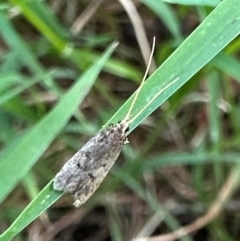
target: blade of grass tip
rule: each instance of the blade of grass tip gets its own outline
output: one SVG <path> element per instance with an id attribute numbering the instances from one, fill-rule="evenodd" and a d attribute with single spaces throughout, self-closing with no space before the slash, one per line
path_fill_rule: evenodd
<path id="1" fill-rule="evenodd" d="M 158 69 L 147 79 L 142 88 L 136 101 L 134 109 L 131 118 L 138 114 L 154 97 L 155 99 L 133 122 L 130 127 L 130 132 L 136 128 L 139 124 L 157 108 L 172 95 L 215 56 L 240 33 L 240 8 L 234 7 L 239 4 L 239 0 L 230 0 L 221 2 L 196 29 Z M 134 94 L 122 107 L 107 123 L 114 123 L 123 119 L 126 114 L 133 99 Z M 166 88 L 165 92 L 160 93 L 160 92 L 162 88 Z M 172 85 L 169 85 L 172 81 L 177 79 Z M 157 93 L 161 94 L 155 98 Z"/>
<path id="2" fill-rule="evenodd" d="M 57 106 L 44 118 L 30 130 L 28 134 L 9 155 L 9 156 L 0 162 L 0 174 L 1 178 L 0 187 L 0 201 L 2 201 L 12 190 L 21 179 L 31 168 L 53 140 L 65 125 L 78 106 L 90 89 L 106 61 L 117 45 L 113 44 L 102 57 L 102 58 L 93 65 L 79 78 L 74 86 L 65 95 Z"/>

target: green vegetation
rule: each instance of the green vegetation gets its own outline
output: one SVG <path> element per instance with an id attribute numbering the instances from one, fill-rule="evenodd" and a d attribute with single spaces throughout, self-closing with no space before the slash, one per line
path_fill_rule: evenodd
<path id="1" fill-rule="evenodd" d="M 171 5 L 153 0 L 142 0 L 137 9 L 140 14 L 140 20 L 145 24 L 150 41 L 155 34 L 157 41 L 154 60 L 157 67 L 149 76 L 142 89 L 130 117 L 136 117 L 130 127 L 129 144 L 125 146 L 121 156 L 97 192 L 79 209 L 73 210 L 71 196 L 55 192 L 52 187 L 52 179 L 64 163 L 93 135 L 110 123 L 115 123 L 124 118 L 133 99 L 132 95 L 139 85 L 146 68 L 139 48 L 149 50 L 147 46 L 137 41 L 132 27 L 134 16 L 129 20 L 123 7 L 115 1 L 103 3 L 95 10 L 82 13 L 87 8 L 86 1 L 72 2 L 57 2 L 12 0 L 0 3 L 1 63 L 0 80 L 0 209 L 0 241 L 12 240 L 15 236 L 21 240 L 30 239 L 31 228 L 37 228 L 40 240 L 53 240 L 57 235 L 61 239 L 63 230 L 69 228 L 71 240 L 111 240 L 129 240 L 147 236 L 151 240 L 163 240 L 161 235 L 168 233 L 167 240 L 174 240 L 179 236 L 181 240 L 195 240 L 195 236 L 203 240 L 238 240 L 240 227 L 237 218 L 238 205 L 232 205 L 238 201 L 238 195 L 233 196 L 239 185 L 240 175 L 240 121 L 239 92 L 240 72 L 239 51 L 240 15 L 239 0 L 225 0 L 219 4 L 200 1 L 190 1 L 196 6 Z M 89 17 L 81 31 L 76 30 L 78 16 L 82 17 L 79 24 Z M 188 234 L 182 237 L 176 230 L 180 229 Z M 82 235 L 75 239 L 72 232 Z M 61 228 L 55 224 L 62 219 Z M 117 47 L 113 42 L 121 40 Z M 37 220 L 45 224 L 44 229 Z M 88 7 L 94 10 L 94 3 Z M 79 212 L 78 219 L 73 215 Z M 104 235 L 98 235 L 104 229 Z M 181 5 L 188 2 L 181 0 Z M 91 229 L 97 225 L 99 229 Z"/>

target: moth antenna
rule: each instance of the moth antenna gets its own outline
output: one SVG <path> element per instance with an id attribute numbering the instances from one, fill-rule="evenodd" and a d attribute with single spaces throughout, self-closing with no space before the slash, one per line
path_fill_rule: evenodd
<path id="1" fill-rule="evenodd" d="M 178 76 L 177 78 L 173 80 L 173 81 L 168 84 L 162 89 L 157 93 L 155 95 L 147 104 L 134 118 L 130 120 L 130 124 L 131 123 L 145 110 L 156 98 L 168 88 L 176 82 L 179 78 Z"/>
<path id="2" fill-rule="evenodd" d="M 153 56 L 155 48 L 155 44 L 156 40 L 155 39 L 155 35 L 153 38 L 153 41 L 151 53 L 150 55 L 148 64 L 143 78 L 140 85 L 137 90 L 133 100 L 129 109 L 127 113 L 125 118 L 123 119 L 128 120 L 129 120 L 129 117 L 133 108 L 137 98 L 144 83 L 147 77 L 150 67 L 152 58 L 153 58 Z"/>

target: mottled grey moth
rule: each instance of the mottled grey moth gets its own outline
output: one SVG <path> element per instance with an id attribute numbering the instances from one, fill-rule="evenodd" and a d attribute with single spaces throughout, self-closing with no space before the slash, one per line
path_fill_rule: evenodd
<path id="1" fill-rule="evenodd" d="M 91 139 L 68 161 L 62 168 L 59 173 L 55 177 L 53 186 L 55 190 L 63 191 L 69 193 L 73 194 L 75 202 L 74 201 L 74 206 L 78 207 L 82 204 L 86 202 L 89 198 L 96 190 L 99 186 L 119 156 L 123 146 L 126 140 L 126 132 L 128 129 L 129 121 L 122 121 L 115 125 L 111 125 L 105 130 L 104 130 Z"/>
<path id="2" fill-rule="evenodd" d="M 112 124 L 92 138 L 68 161 L 57 174 L 54 179 L 53 188 L 58 191 L 63 191 L 72 194 L 74 198 L 74 206 L 78 207 L 87 201 L 97 189 L 110 170 L 120 154 L 123 146 L 127 141 L 127 134 L 130 124 L 140 113 L 131 120 L 129 117 L 139 93 L 146 78 L 150 66 L 150 60 L 144 76 L 144 77 L 136 93 L 126 116 L 123 120 L 116 124 Z M 146 105 L 144 109 L 165 89 L 170 85 L 168 85 L 163 89 Z M 154 38 L 150 59 L 151 60 L 153 53 L 155 42 Z"/>

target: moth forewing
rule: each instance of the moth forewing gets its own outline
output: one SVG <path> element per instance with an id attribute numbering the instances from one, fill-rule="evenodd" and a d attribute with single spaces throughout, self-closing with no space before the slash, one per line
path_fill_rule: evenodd
<path id="1" fill-rule="evenodd" d="M 53 183 L 53 188 L 56 190 L 72 194 L 74 198 L 74 206 L 78 207 L 87 201 L 96 190 L 110 170 L 120 154 L 123 146 L 127 141 L 127 132 L 131 121 L 130 116 L 131 113 L 140 91 L 146 78 L 150 65 L 150 61 L 149 61 L 144 77 L 135 95 L 127 114 L 123 120 L 116 124 L 112 124 L 106 129 L 102 131 L 88 141 L 62 168 L 55 177 Z M 151 54 L 150 59 L 152 59 L 155 43 L 155 37 Z"/>
<path id="2" fill-rule="evenodd" d="M 104 130 L 91 139 L 66 163 L 55 177 L 54 179 L 53 186 L 55 190 L 62 191 L 73 194 L 75 200 L 74 205 L 77 207 L 86 202 L 90 196 L 94 193 L 101 183 L 119 156 L 123 146 L 126 140 L 126 133 L 125 133 L 128 128 L 128 123 L 122 121 L 115 125 L 111 125 L 105 130 Z"/>

